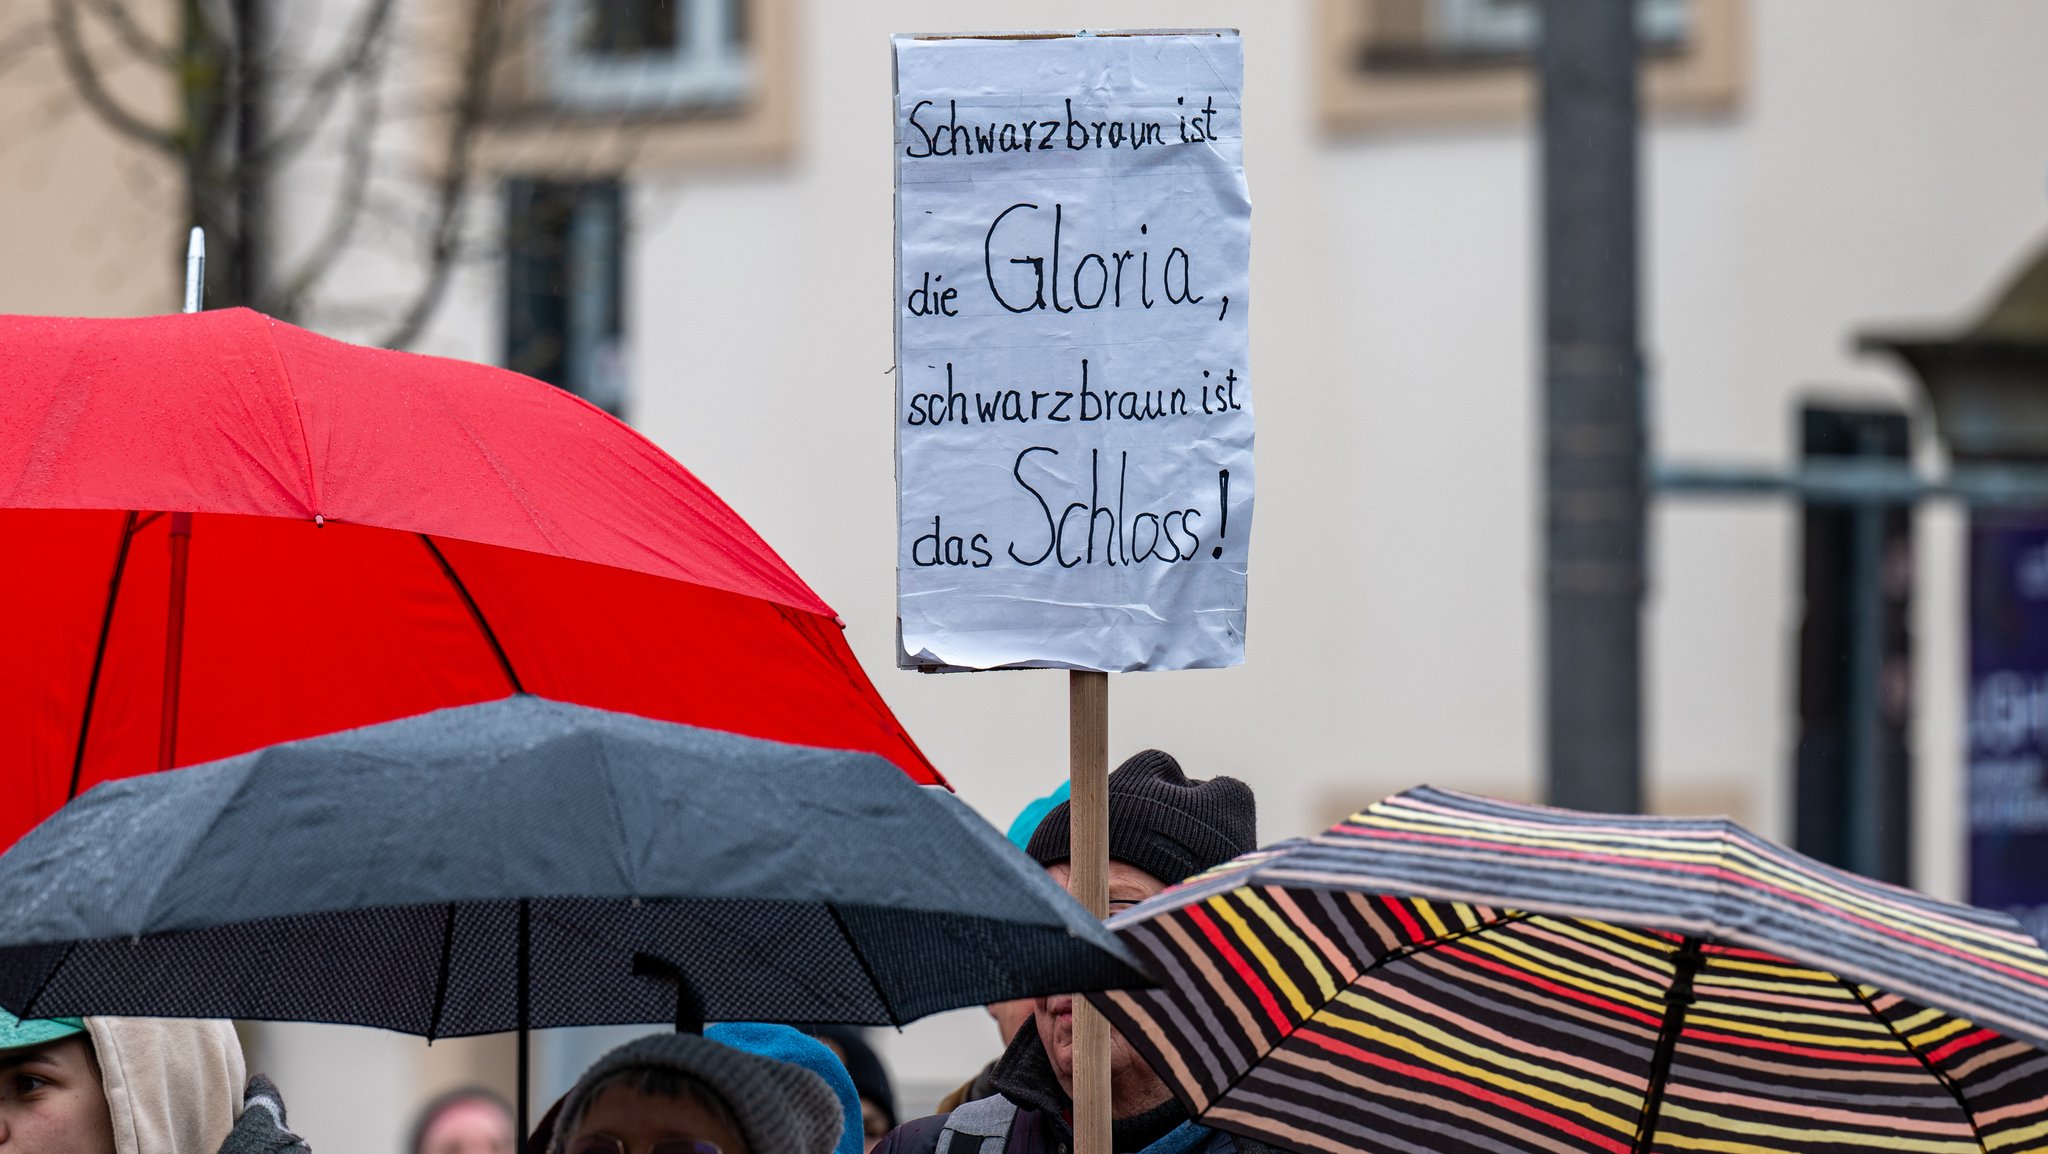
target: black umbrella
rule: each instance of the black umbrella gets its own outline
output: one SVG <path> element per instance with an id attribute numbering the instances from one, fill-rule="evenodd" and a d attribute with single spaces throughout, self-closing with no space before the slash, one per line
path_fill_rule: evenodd
<path id="1" fill-rule="evenodd" d="M 0 1005 L 26 1018 L 85 1014 L 268 1019 L 369 1025 L 435 1038 L 533 1028 L 675 1020 L 681 1029 L 712 1020 L 900 1024 L 937 1011 L 1021 996 L 1145 985 L 1133 956 L 1000 834 L 945 791 L 920 787 L 878 755 L 787 745 L 521 696 L 277 746 L 211 764 L 104 784 L 65 807 L 0 858 Z"/>

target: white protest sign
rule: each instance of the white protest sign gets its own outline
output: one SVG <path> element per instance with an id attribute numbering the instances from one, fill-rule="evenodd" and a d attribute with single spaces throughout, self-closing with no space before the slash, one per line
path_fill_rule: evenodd
<path id="1" fill-rule="evenodd" d="M 1030 666 L 1116 671 L 1227 666 L 1242 663 L 1253 488 L 1253 427 L 1248 350 L 1249 205 L 1242 161 L 1242 48 L 1234 31 L 1011 38 L 896 37 L 898 610 L 905 667 L 977 669 Z"/>

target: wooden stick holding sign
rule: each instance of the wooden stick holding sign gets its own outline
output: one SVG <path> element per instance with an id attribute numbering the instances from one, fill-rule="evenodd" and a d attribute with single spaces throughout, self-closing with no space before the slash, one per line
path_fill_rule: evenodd
<path id="1" fill-rule="evenodd" d="M 1108 761 L 1107 754 L 1108 674 L 1095 671 L 1069 672 L 1070 770 L 1070 873 L 1072 894 L 1097 918 L 1108 917 Z M 1074 1060 L 1073 1084 L 1075 1147 L 1077 1154 L 1111 1154 L 1110 1025 L 1084 997 L 1073 1000 Z"/>
<path id="2" fill-rule="evenodd" d="M 895 37 L 896 298 L 899 666 L 929 672 L 1035 667 L 1070 670 L 1071 877 L 1075 896 L 1097 916 L 1107 915 L 1107 672 L 1223 667 L 1242 663 L 1253 484 L 1249 312 L 1249 204 L 1243 169 L 1242 46 L 1234 30 L 914 36 Z M 1074 1009 L 1076 1154 L 1110 1154 L 1109 1027 L 1083 999 Z"/>

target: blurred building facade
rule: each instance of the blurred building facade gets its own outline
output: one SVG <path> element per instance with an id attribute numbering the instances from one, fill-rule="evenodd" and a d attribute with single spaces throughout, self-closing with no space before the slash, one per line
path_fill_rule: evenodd
<path id="1" fill-rule="evenodd" d="M 1247 665 L 1235 670 L 1112 678 L 1111 756 L 1163 746 L 1197 775 L 1236 774 L 1258 789 L 1265 839 L 1309 832 L 1388 792 L 1420 782 L 1533 799 L 1541 782 L 1537 236 L 1528 5 L 1511 0 L 1041 1 L 1007 8 L 915 2 L 532 0 L 509 33 L 470 205 L 474 244 L 417 349 L 513 365 L 573 388 L 630 420 L 718 490 L 845 617 L 853 646 L 900 717 L 965 798 L 1000 824 L 1066 773 L 1065 679 L 1051 673 L 926 677 L 895 670 L 890 32 L 1012 28 L 1234 26 L 1244 32 L 1246 159 L 1254 216 L 1252 377 L 1261 421 Z M 1930 468 L 1938 455 L 1910 380 L 1892 363 L 1855 352 L 1854 335 L 1884 322 L 1963 317 L 2048 235 L 2046 9 L 2014 0 L 1653 0 L 1645 4 L 1644 331 L 1656 457 L 1794 467 L 1802 451 L 1801 406 L 1880 407 L 1913 414 L 1909 453 Z M 1661 812 L 1726 812 L 1775 836 L 1791 835 L 1802 603 L 1801 510 L 1783 503 L 1684 499 L 1653 508 L 1646 794 Z M 120 313 L 173 309 L 176 202 L 148 203 L 147 162 L 63 102 L 63 76 L 45 59 L 0 75 L 12 136 L 0 174 L 6 311 Z M 1916 882 L 1944 896 L 1962 893 L 1963 538 L 1958 510 L 1932 505 L 1913 515 L 1909 665 L 1894 670 L 1910 709 Z M 362 1031 L 263 1028 L 258 1042 L 317 1148 L 394 1148 L 412 1104 L 457 1080 L 510 1078 L 502 1042 L 422 1045 Z M 972 1011 L 883 1040 L 911 1103 L 928 1102 L 994 1051 L 993 1029 Z M 282 247 L 312 234 L 333 171 L 316 168 L 277 196 Z M 368 251 L 344 270 L 339 297 L 372 297 L 405 260 Z M 419 46 L 445 43 L 454 6 L 414 6 L 402 26 Z M 402 163 L 428 129 L 395 119 L 382 142 Z M 424 47 L 412 66 L 425 76 L 451 63 Z M 308 321 L 353 336 L 345 313 Z"/>

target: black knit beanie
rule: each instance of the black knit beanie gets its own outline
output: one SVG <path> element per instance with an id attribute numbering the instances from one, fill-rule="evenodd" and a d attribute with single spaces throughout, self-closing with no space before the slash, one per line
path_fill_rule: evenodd
<path id="1" fill-rule="evenodd" d="M 1189 781 L 1173 756 L 1157 750 L 1145 750 L 1128 759 L 1108 776 L 1109 858 L 1138 868 L 1170 885 L 1256 848 L 1256 801 L 1249 787 L 1237 779 L 1219 776 L 1205 781 Z M 1070 803 L 1064 802 L 1050 810 L 1028 841 L 1027 854 L 1047 866 L 1070 859 Z"/>

